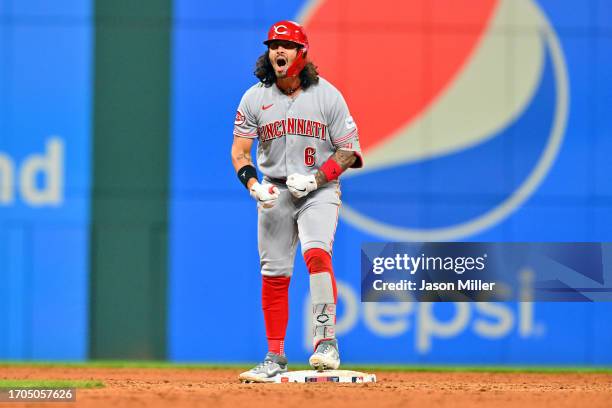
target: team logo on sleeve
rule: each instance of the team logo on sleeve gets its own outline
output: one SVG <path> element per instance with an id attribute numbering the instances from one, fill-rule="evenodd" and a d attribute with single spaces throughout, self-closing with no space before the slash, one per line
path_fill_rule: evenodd
<path id="1" fill-rule="evenodd" d="M 238 110 L 236 113 L 234 125 L 239 126 L 245 123 L 246 119 L 244 114 L 243 114 Z"/>
<path id="2" fill-rule="evenodd" d="M 356 127 L 356 125 L 352 117 L 353 116 L 348 116 L 345 120 L 346 129 L 351 129 Z"/>

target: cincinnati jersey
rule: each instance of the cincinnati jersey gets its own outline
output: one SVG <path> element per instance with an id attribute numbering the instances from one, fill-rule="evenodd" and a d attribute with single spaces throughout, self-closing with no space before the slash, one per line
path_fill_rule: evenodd
<path id="1" fill-rule="evenodd" d="M 234 136 L 253 139 L 258 138 L 257 155 L 257 164 L 260 171 L 269 178 L 282 179 L 293 173 L 308 174 L 315 174 L 318 168 L 339 148 L 356 152 L 358 159 L 352 167 L 361 167 L 362 163 L 357 127 L 340 92 L 324 78 L 320 78 L 319 83 L 301 91 L 294 99 L 284 94 L 274 85 L 266 87 L 260 82 L 246 91 L 239 105 L 234 124 Z"/>

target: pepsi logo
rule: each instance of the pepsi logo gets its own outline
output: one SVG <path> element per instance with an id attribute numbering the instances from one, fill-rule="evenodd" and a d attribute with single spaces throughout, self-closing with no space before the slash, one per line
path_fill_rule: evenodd
<path id="1" fill-rule="evenodd" d="M 312 60 L 319 63 L 321 74 L 341 89 L 358 124 L 365 165 L 361 170 L 347 172 L 343 177 L 344 200 L 341 215 L 344 220 L 363 230 L 386 239 L 402 241 L 454 240 L 476 235 L 498 224 L 520 208 L 538 189 L 554 163 L 563 140 L 569 105 L 567 67 L 558 37 L 543 11 L 533 0 L 474 0 L 469 7 L 449 0 L 404 2 L 353 2 L 349 13 L 341 7 L 341 0 L 326 0 L 307 7 L 300 16 L 309 34 Z M 340 41 L 332 41 L 328 28 L 336 23 L 348 28 Z"/>

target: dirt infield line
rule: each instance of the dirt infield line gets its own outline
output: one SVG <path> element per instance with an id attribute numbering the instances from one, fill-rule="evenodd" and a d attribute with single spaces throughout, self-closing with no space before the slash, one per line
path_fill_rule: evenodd
<path id="1" fill-rule="evenodd" d="M 591 407 L 609 407 L 612 400 L 612 373 L 499 373 L 463 372 L 376 372 L 379 382 L 375 384 L 241 384 L 236 380 L 240 369 L 112 368 L 86 367 L 48 367 L 19 365 L 0 367 L 0 379 L 98 380 L 104 382 L 105 388 L 78 390 L 76 406 L 95 408 L 145 406 L 155 408 L 169 406 L 180 408 L 195 407 L 231 407 L 268 408 L 275 405 L 291 408 L 324 403 L 335 408 L 431 407 L 454 408 L 485 406 L 523 408 L 550 406 L 557 408 L 583 406 L 587 404 Z M 53 407 L 75 407 L 74 403 L 68 404 L 53 403 Z"/>

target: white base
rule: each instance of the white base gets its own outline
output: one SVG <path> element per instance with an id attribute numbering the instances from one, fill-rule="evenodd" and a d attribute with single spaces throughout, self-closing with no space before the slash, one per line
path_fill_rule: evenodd
<path id="1" fill-rule="evenodd" d="M 304 383 L 327 382 L 350 383 L 361 383 L 376 382 L 376 375 L 353 371 L 345 370 L 327 370 L 323 371 L 305 370 L 303 371 L 293 371 L 277 375 L 274 379 L 274 383 Z"/>

